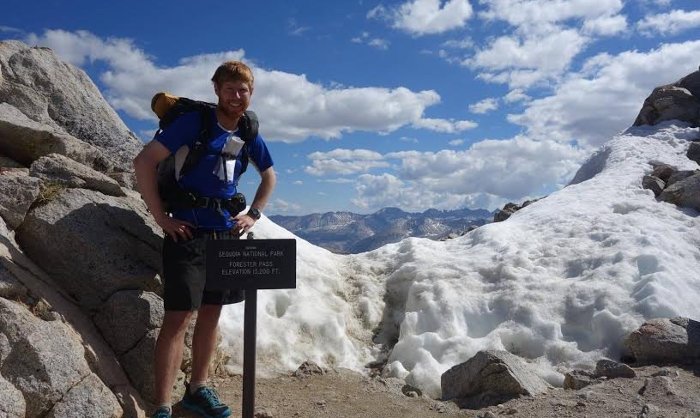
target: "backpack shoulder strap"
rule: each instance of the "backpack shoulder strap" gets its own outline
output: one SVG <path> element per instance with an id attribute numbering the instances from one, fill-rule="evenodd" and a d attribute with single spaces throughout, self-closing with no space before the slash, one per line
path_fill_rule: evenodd
<path id="1" fill-rule="evenodd" d="M 214 108 L 213 106 L 205 102 L 194 102 L 197 104 L 194 106 L 199 113 L 200 117 L 200 127 L 197 136 L 194 140 L 180 170 L 180 176 L 184 175 L 193 169 L 205 155 L 207 151 L 208 145 L 212 138 L 213 124 L 213 119 L 212 112 Z"/>
<path id="2" fill-rule="evenodd" d="M 258 135 L 259 123 L 257 116 L 254 111 L 246 110 L 242 116 L 239 120 L 238 125 L 238 129 L 240 130 L 241 138 L 243 141 L 247 143 L 255 139 Z"/>

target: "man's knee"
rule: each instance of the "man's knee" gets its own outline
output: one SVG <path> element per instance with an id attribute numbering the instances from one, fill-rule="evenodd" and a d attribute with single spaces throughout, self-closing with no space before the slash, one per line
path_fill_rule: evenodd
<path id="1" fill-rule="evenodd" d="M 202 305 L 198 311 L 197 318 L 197 323 L 204 322 L 210 323 L 214 322 L 218 322 L 221 313 L 222 307 L 221 305 L 214 305 L 206 304 Z"/>
<path id="2" fill-rule="evenodd" d="M 161 335 L 170 335 L 175 336 L 179 334 L 184 335 L 185 331 L 186 331 L 193 313 L 190 311 L 165 311 L 160 332 Z"/>

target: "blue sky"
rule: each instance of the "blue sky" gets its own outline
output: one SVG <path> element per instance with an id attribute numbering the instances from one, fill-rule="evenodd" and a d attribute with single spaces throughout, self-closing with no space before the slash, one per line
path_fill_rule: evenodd
<path id="1" fill-rule="evenodd" d="M 253 67 L 256 78 L 252 106 L 261 119 L 261 130 L 274 156 L 279 183 L 266 214 L 300 214 L 343 210 L 366 213 L 391 205 L 406 210 L 473 208 L 495 209 L 507 202 L 539 197 L 565 186 L 585 158 L 612 135 L 630 126 L 646 97 L 655 86 L 672 82 L 697 69 L 700 62 L 700 10 L 697 0 L 536 0 L 284 1 L 278 0 L 247 2 L 219 1 L 43 1 L 39 7 L 35 2 L 9 0 L 4 5 L 0 25 L 0 39 L 19 39 L 33 45 L 49 46 L 68 61 L 84 69 L 127 124 L 143 141 L 149 141 L 158 123 L 149 108 L 151 96 L 158 91 L 214 101 L 210 78 L 217 65 L 227 59 L 242 59 Z M 258 178 L 251 171 L 241 184 L 251 198 Z"/>

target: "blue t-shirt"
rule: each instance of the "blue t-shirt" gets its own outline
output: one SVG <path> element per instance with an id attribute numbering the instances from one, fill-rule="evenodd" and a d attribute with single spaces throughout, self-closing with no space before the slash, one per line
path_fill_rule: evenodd
<path id="1" fill-rule="evenodd" d="M 212 110 L 212 138 L 208 145 L 208 150 L 200 162 L 181 178 L 179 182 L 182 187 L 200 196 L 230 199 L 237 191 L 237 185 L 242 169 L 240 155 L 243 151 L 243 146 L 247 147 L 249 160 L 262 172 L 272 166 L 273 162 L 263 138 L 259 135 L 244 145 L 237 135 L 237 131 L 226 131 L 217 122 L 215 112 Z M 183 146 L 192 147 L 199 133 L 201 122 L 200 112 L 191 112 L 178 117 L 170 126 L 158 132 L 154 138 L 174 154 Z M 200 229 L 211 230 L 226 230 L 232 228 L 235 223 L 226 209 L 221 213 L 214 209 L 206 208 L 183 209 L 172 212 L 174 217 L 192 223 Z M 226 155 L 221 155 L 223 149 Z"/>

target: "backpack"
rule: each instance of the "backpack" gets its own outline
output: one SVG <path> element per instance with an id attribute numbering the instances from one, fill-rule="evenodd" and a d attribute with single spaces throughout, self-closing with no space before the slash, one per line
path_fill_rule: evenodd
<path id="1" fill-rule="evenodd" d="M 152 110 L 159 117 L 159 131 L 165 129 L 179 117 L 186 113 L 199 112 L 200 116 L 200 129 L 190 148 L 184 147 L 169 156 L 158 165 L 158 173 L 157 180 L 159 194 L 167 212 L 180 208 L 207 207 L 213 206 L 220 210 L 222 206 L 232 212 L 237 208 L 236 213 L 245 207 L 245 199 L 241 194 L 237 194 L 232 200 L 223 202 L 219 199 L 203 197 L 182 188 L 178 180 L 194 168 L 206 154 L 209 142 L 211 141 L 213 128 L 212 113 L 216 108 L 215 104 L 172 95 L 165 92 L 159 92 L 152 98 L 151 105 Z M 241 175 L 246 170 L 248 163 L 248 144 L 257 137 L 259 124 L 257 117 L 253 111 L 246 111 L 238 123 L 239 137 L 245 142 L 238 158 L 241 162 Z M 232 201 L 235 205 L 230 207 Z"/>

